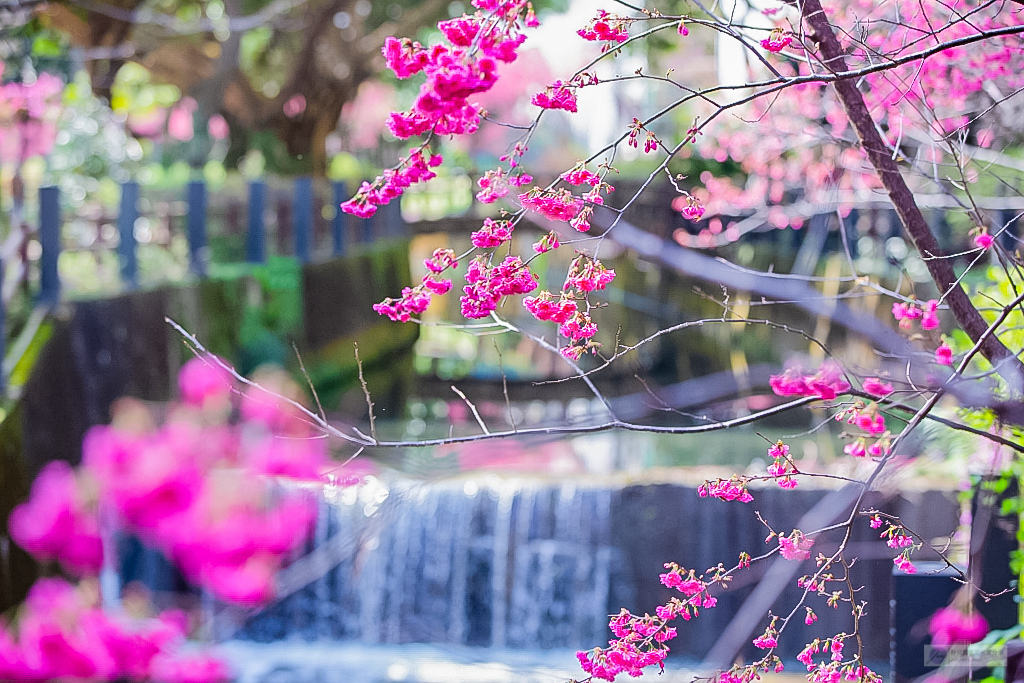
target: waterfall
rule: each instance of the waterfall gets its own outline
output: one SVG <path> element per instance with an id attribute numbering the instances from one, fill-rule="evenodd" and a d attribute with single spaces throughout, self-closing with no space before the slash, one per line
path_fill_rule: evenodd
<path id="1" fill-rule="evenodd" d="M 656 578 L 666 560 L 702 571 L 719 563 L 734 564 L 740 550 L 763 553 L 766 530 L 756 518 L 755 510 L 786 533 L 827 491 L 805 488 L 785 492 L 774 487 L 754 490 L 755 502 L 748 505 L 698 498 L 693 487 L 676 484 L 627 485 L 604 482 L 481 476 L 428 483 L 370 478 L 366 484 L 321 495 L 317 530 L 308 550 L 330 549 L 337 554 L 308 584 L 254 615 L 222 611 L 215 633 L 232 641 L 357 643 L 382 648 L 411 643 L 427 643 L 454 648 L 481 647 L 504 651 L 588 648 L 608 642 L 607 617 L 624 606 L 642 614 L 672 596 Z M 851 542 L 860 558 L 854 578 L 866 588 L 857 595 L 869 603 L 864 628 L 886 635 L 892 554 L 865 523 L 857 526 Z M 724 629 L 764 570 L 757 565 L 738 574 L 732 588 L 719 594 L 719 605 L 690 622 L 681 622 L 672 653 L 701 658 Z M 951 532 L 957 522 L 957 506 L 942 492 L 919 493 L 917 501 L 870 499 L 865 503 L 903 515 L 909 525 L 930 539 Z M 821 598 L 809 602 L 821 617 L 815 626 L 794 625 L 797 636 L 781 651 L 792 657 L 807 639 L 848 628 L 849 610 L 829 610 Z M 868 658 L 882 660 L 886 656 L 887 636 L 866 642 Z M 790 609 L 802 593 L 793 585 L 779 596 L 777 610 Z M 814 549 L 829 553 L 830 541 L 825 537 Z"/>
<path id="2" fill-rule="evenodd" d="M 474 480 L 424 484 L 402 480 L 386 485 L 377 479 L 362 487 L 343 490 L 340 496 L 321 496 L 313 548 L 341 535 L 350 540 L 351 553 L 307 586 L 249 618 L 234 636 L 266 643 L 297 635 L 306 640 L 357 639 L 370 645 L 421 642 L 516 648 L 586 647 L 602 640 L 610 608 L 610 591 L 617 552 L 611 544 L 611 489 L 525 480 L 498 480 L 482 485 Z M 224 623 L 216 631 L 225 634 Z"/>

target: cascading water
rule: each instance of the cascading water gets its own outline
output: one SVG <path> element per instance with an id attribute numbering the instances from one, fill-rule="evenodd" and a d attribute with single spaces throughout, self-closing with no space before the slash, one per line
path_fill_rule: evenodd
<path id="1" fill-rule="evenodd" d="M 372 644 L 422 642 L 498 647 L 584 647 L 601 639 L 606 628 L 612 578 L 618 558 L 610 542 L 611 491 L 604 488 L 505 480 L 492 487 L 471 480 L 425 485 L 399 481 L 388 489 L 378 481 L 322 497 L 315 544 L 320 545 L 340 535 L 350 539 L 351 552 L 321 578 L 249 619 L 236 636 L 266 643 L 295 635 L 307 639 L 355 639 Z"/>
<path id="2" fill-rule="evenodd" d="M 676 484 L 618 484 L 603 480 L 572 481 L 483 475 L 431 483 L 371 479 L 361 486 L 326 490 L 320 500 L 319 522 L 309 554 L 286 570 L 286 597 L 256 614 L 219 611 L 212 629 L 238 667 L 242 681 L 329 681 L 374 681 L 396 680 L 423 683 L 433 680 L 417 662 L 447 662 L 443 681 L 526 681 L 529 665 L 542 665 L 548 673 L 537 680 L 553 681 L 577 675 L 572 651 L 602 645 L 608 640 L 607 617 L 623 606 L 643 613 L 672 596 L 656 579 L 664 561 L 677 561 L 700 572 L 719 563 L 733 564 L 740 549 L 758 553 L 767 534 L 754 510 L 788 533 L 829 491 L 809 489 L 782 491 L 774 487 L 754 490 L 755 502 L 749 505 L 698 498 L 692 486 Z M 859 595 L 870 604 L 863 627 L 882 635 L 866 644 L 869 659 L 886 659 L 891 554 L 865 522 L 850 541 L 860 545 L 857 577 L 866 587 Z M 694 660 L 703 656 L 729 624 L 764 571 L 756 566 L 738 575 L 733 587 L 719 596 L 719 605 L 689 623 L 681 622 L 672 653 Z M 956 506 L 941 493 L 927 493 L 918 501 L 893 501 L 883 507 L 899 512 L 927 538 L 950 533 L 957 522 Z M 789 658 L 800 649 L 799 636 L 843 630 L 849 611 L 829 609 L 817 598 L 818 623 L 814 628 L 797 624 Z M 802 594 L 790 580 L 777 601 L 777 609 L 791 608 Z M 814 550 L 831 551 L 825 539 Z"/>

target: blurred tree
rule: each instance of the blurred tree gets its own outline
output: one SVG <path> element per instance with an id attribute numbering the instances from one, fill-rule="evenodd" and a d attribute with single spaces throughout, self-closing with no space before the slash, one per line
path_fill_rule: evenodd
<path id="1" fill-rule="evenodd" d="M 206 123 L 212 115 L 221 114 L 230 125 L 233 159 L 248 146 L 253 133 L 271 132 L 291 157 L 301 162 L 292 168 L 322 175 L 327 170 L 326 138 L 335 128 L 343 106 L 354 98 L 360 84 L 383 70 L 380 49 L 386 36 L 409 34 L 450 13 L 462 13 L 462 4 L 445 0 L 395 0 L 386 3 L 361 0 L 64 0 L 42 8 L 44 24 L 67 33 L 73 45 L 91 51 L 88 68 L 96 94 L 109 100 L 118 70 L 128 61 L 136 61 L 150 71 L 156 81 L 173 84 L 195 100 L 196 142 L 191 148 L 190 161 L 196 166 L 204 162 L 210 146 Z"/>

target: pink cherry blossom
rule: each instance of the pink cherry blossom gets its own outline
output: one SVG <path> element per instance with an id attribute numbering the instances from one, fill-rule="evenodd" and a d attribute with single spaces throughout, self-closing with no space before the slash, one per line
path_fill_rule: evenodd
<path id="1" fill-rule="evenodd" d="M 598 259 L 593 259 L 580 255 L 575 258 L 571 264 L 563 287 L 564 291 L 574 289 L 584 293 L 604 289 L 615 277 L 615 270 L 607 269 Z"/>
<path id="2" fill-rule="evenodd" d="M 719 479 L 712 481 L 706 481 L 697 488 L 698 495 L 702 497 L 712 497 L 727 501 L 739 500 L 740 502 L 747 503 L 753 501 L 753 497 L 746 488 L 746 483 L 735 476 L 727 480 Z"/>
<path id="3" fill-rule="evenodd" d="M 599 186 L 602 182 L 600 176 L 588 170 L 583 165 L 579 165 L 572 170 L 562 174 L 560 177 L 571 185 L 577 186 L 586 184 L 595 187 Z"/>
<path id="4" fill-rule="evenodd" d="M 762 47 L 770 52 L 775 53 L 780 52 L 792 43 L 793 39 L 791 35 L 786 33 L 780 28 L 776 28 L 772 32 L 769 37 L 761 41 Z"/>
<path id="5" fill-rule="evenodd" d="M 921 316 L 921 321 L 920 325 L 922 330 L 930 330 L 938 328 L 940 324 L 937 314 L 938 301 L 933 299 L 926 302 L 922 309 Z"/>
<path id="6" fill-rule="evenodd" d="M 538 254 L 542 254 L 560 247 L 558 232 L 550 231 L 537 242 L 532 245 L 533 250 Z"/>
<path id="7" fill-rule="evenodd" d="M 519 200 L 524 207 L 538 212 L 552 220 L 568 222 L 574 218 L 583 206 L 583 201 L 566 190 L 560 190 L 552 192 L 534 188 L 528 192 L 518 195 Z"/>
<path id="8" fill-rule="evenodd" d="M 559 80 L 546 87 L 544 91 L 535 94 L 531 101 L 534 105 L 544 109 L 555 109 L 568 111 L 573 113 L 577 113 L 577 100 L 572 88 L 569 85 Z"/>
<path id="9" fill-rule="evenodd" d="M 14 541 L 28 552 L 41 559 L 59 560 L 69 571 L 79 575 L 97 572 L 102 564 L 103 555 L 96 510 L 84 504 L 73 469 L 64 461 L 55 461 L 48 464 L 38 476 L 32 486 L 29 500 L 12 510 L 9 522 L 9 530 Z"/>
<path id="10" fill-rule="evenodd" d="M 605 41 L 611 43 L 620 43 L 628 40 L 628 34 L 626 30 L 627 21 L 600 9 L 595 18 L 583 29 L 577 31 L 578 35 L 588 41 Z"/>
<path id="11" fill-rule="evenodd" d="M 894 565 L 900 570 L 907 574 L 915 574 L 917 570 L 916 566 L 904 555 L 902 554 L 895 557 L 893 560 Z"/>
<path id="12" fill-rule="evenodd" d="M 936 648 L 944 650 L 955 644 L 969 644 L 981 641 L 989 631 L 989 625 L 984 616 L 972 609 L 968 614 L 955 607 L 951 606 L 938 610 L 932 617 L 929 623 L 929 631 L 932 637 L 931 645 Z"/>
<path id="13" fill-rule="evenodd" d="M 509 179 L 505 177 L 503 169 L 499 168 L 486 171 L 484 175 L 478 179 L 477 184 L 481 189 L 476 195 L 477 200 L 486 204 L 492 203 L 508 194 L 510 185 Z"/>
<path id="14" fill-rule="evenodd" d="M 794 531 L 788 536 L 779 535 L 778 538 L 779 551 L 783 558 L 794 561 L 801 561 L 810 558 L 810 549 L 814 543 L 813 539 L 807 537 L 798 531 Z"/>
<path id="15" fill-rule="evenodd" d="M 512 225 L 506 220 L 502 220 L 496 221 L 485 217 L 483 226 L 480 230 L 476 231 L 471 234 L 471 241 L 473 245 L 479 248 L 495 248 L 511 240 L 513 229 Z"/>
<path id="16" fill-rule="evenodd" d="M 865 379 L 862 385 L 863 389 L 865 392 L 874 396 L 883 397 L 892 393 L 894 387 L 890 384 L 886 383 L 875 377 L 870 377 Z"/>
<path id="17" fill-rule="evenodd" d="M 822 399 L 829 400 L 833 399 L 849 390 L 851 386 L 845 380 L 838 365 L 832 361 L 826 361 L 814 375 L 803 375 L 796 369 L 789 369 L 782 375 L 774 375 L 770 377 L 769 383 L 773 391 L 780 396 L 816 396 Z"/>
<path id="18" fill-rule="evenodd" d="M 208 401 L 221 401 L 229 399 L 233 385 L 233 378 L 226 368 L 222 365 L 223 361 L 211 356 L 206 357 L 202 356 L 192 358 L 184 364 L 179 374 L 178 383 L 182 398 L 186 403 L 202 407 Z"/>
<path id="19" fill-rule="evenodd" d="M 558 297 L 547 291 L 542 291 L 535 297 L 525 297 L 523 302 L 526 309 L 540 321 L 549 321 L 561 324 L 569 321 L 576 314 L 578 309 L 575 300 L 563 293 Z"/>

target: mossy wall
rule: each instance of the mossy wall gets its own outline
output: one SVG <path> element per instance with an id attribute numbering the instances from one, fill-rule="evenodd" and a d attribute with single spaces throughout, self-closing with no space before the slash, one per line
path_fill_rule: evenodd
<path id="1" fill-rule="evenodd" d="M 209 350 L 225 358 L 244 374 L 269 361 L 288 368 L 303 383 L 293 347 L 298 349 L 327 410 L 338 409 L 347 394 L 362 398 L 353 346 L 358 343 L 364 374 L 382 410 L 401 401 L 412 370 L 412 347 L 418 335 L 418 326 L 401 326 L 400 332 L 370 309 L 373 303 L 399 291 L 409 277 L 408 242 L 392 240 L 329 262 L 303 267 L 294 260 L 281 258 L 225 276 L 103 299 L 72 302 L 62 305 L 45 325 L 45 335 L 18 397 L 0 422 L 0 517 L 5 522 L 13 507 L 27 496 L 30 481 L 47 462 L 58 459 L 78 464 L 82 440 L 89 427 L 109 421 L 111 402 L 124 395 L 161 403 L 175 398 L 177 369 L 194 354 L 183 337 L 165 321 L 168 317 L 196 336 Z M 0 535 L 0 608 L 8 608 L 21 600 L 38 571 L 24 553 Z"/>

